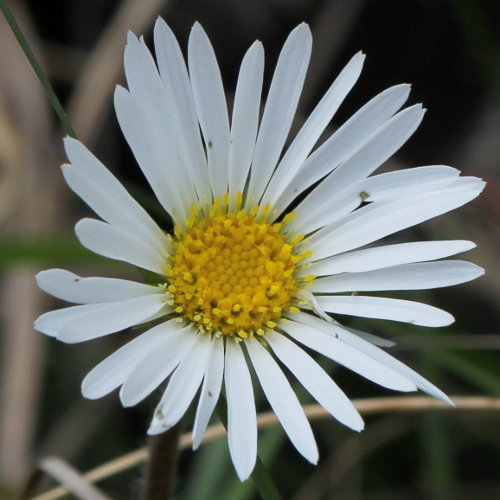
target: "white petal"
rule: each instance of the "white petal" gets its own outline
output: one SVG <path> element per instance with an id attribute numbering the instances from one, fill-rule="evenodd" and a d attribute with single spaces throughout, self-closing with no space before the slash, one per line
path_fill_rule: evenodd
<path id="1" fill-rule="evenodd" d="M 363 420 L 352 403 L 330 377 L 305 351 L 284 336 L 274 332 L 268 332 L 265 338 L 275 354 L 287 367 L 310 394 L 333 416 L 342 423 L 355 430 L 360 431 L 364 428 Z"/>
<path id="2" fill-rule="evenodd" d="M 224 367 L 224 347 L 222 338 L 213 337 L 212 341 L 211 350 L 206 368 L 193 428 L 193 450 L 198 449 L 212 414 L 219 398 L 222 383 Z"/>
<path id="3" fill-rule="evenodd" d="M 56 337 L 60 340 L 71 343 L 88 340 L 144 322 L 156 311 L 166 307 L 160 294 L 142 296 L 118 302 L 79 305 L 55 310 L 42 314 L 34 323 L 34 328 L 45 334 Z M 96 326 L 86 321 L 98 321 L 101 316 L 107 316 L 102 323 Z M 73 333 L 67 331 L 68 325 L 72 328 Z"/>
<path id="4" fill-rule="evenodd" d="M 358 186 L 364 191 L 364 201 L 370 202 L 379 201 L 383 201 L 387 199 L 404 198 L 417 194 L 421 192 L 432 191 L 454 185 L 460 173 L 457 169 L 448 166 L 440 165 L 433 165 L 404 169 L 385 173 L 370 177 L 360 182 Z"/>
<path id="5" fill-rule="evenodd" d="M 72 317 L 68 317 L 66 322 L 60 325 L 57 335 L 57 339 L 67 343 L 74 343 L 89 340 L 117 332 L 144 322 L 151 316 L 165 307 L 165 297 L 158 294 L 152 294 L 117 302 L 95 304 L 93 309 L 82 311 L 75 311 Z M 88 306 L 75 306 L 83 309 Z"/>
<path id="6" fill-rule="evenodd" d="M 228 443 L 230 454 L 238 476 L 241 481 L 247 479 L 254 468 L 257 454 L 257 425 L 255 404 L 252 383 L 246 361 L 240 346 L 237 342 L 227 338 L 226 345 L 224 378 L 226 392 L 228 412 Z"/>
<path id="7" fill-rule="evenodd" d="M 390 368 L 346 344 L 334 336 L 317 329 L 304 324 L 299 324 L 294 321 L 282 320 L 279 324 L 280 328 L 297 341 L 339 363 L 368 379 L 378 384 L 391 389 L 408 392 L 416 390 L 416 386 L 407 378 L 397 373 Z"/>
<path id="8" fill-rule="evenodd" d="M 309 423 L 303 409 L 287 379 L 277 364 L 259 341 L 252 339 L 245 343 L 254 368 L 265 395 L 289 438 L 298 451 L 311 463 L 316 464 L 318 459 L 318 449 Z"/>
<path id="9" fill-rule="evenodd" d="M 129 90 L 134 99 L 141 108 L 145 110 L 147 116 L 150 116 L 151 120 L 159 126 L 161 122 L 157 116 L 158 112 L 155 108 L 155 105 L 164 109 L 165 103 L 165 92 L 153 58 L 149 50 L 142 39 L 140 41 L 130 30 L 127 35 L 127 43 L 124 56 L 124 65 L 125 73 Z"/>
<path id="10" fill-rule="evenodd" d="M 423 198 L 425 203 L 432 203 L 434 199 L 443 196 L 449 196 L 449 194 L 466 193 L 477 196 L 484 188 L 485 182 L 478 178 L 474 177 L 454 177 L 448 184 L 441 188 L 433 189 L 427 193 L 418 191 L 402 199 L 398 196 L 381 201 L 370 203 L 363 207 L 359 210 L 355 210 L 344 216 L 338 221 L 328 225 L 328 227 L 318 232 L 320 238 L 323 233 L 327 233 L 337 228 L 351 223 L 359 218 L 368 216 L 371 212 L 379 210 L 383 206 L 389 203 L 416 203 L 421 202 Z"/>
<path id="11" fill-rule="evenodd" d="M 255 42 L 249 49 L 242 61 L 234 98 L 231 131 L 231 136 L 229 152 L 229 193 L 235 194 L 239 191 L 243 193 L 252 161 L 258 126 L 264 64 L 264 52 L 261 42 Z M 234 199 L 229 201 L 234 204 Z"/>
<path id="12" fill-rule="evenodd" d="M 462 185 L 463 178 L 458 178 L 459 171 L 448 166 L 426 166 L 395 171 L 367 178 L 354 183 L 335 194 L 331 195 L 307 213 L 301 212 L 301 216 L 295 224 L 307 225 L 308 232 L 325 225 L 340 220 L 359 206 L 364 202 L 390 201 L 397 199 L 404 200 L 409 197 Z"/>
<path id="13" fill-rule="evenodd" d="M 252 204 L 259 201 L 271 177 L 280 156 L 293 120 L 302 88 L 311 52 L 312 39 L 310 31 L 307 25 L 303 23 L 292 31 L 286 41 L 280 54 L 270 87 L 256 143 L 248 192 L 248 202 Z"/>
<path id="14" fill-rule="evenodd" d="M 336 168 L 342 162 L 349 158 L 366 143 L 370 136 L 400 108 L 407 99 L 410 89 L 409 85 L 404 84 L 392 87 L 379 94 L 360 109 L 346 122 L 325 142 L 307 158 L 299 172 L 291 181 L 287 189 L 276 203 L 277 207 L 281 210 L 287 207 L 297 195 L 301 193 Z"/>
<path id="15" fill-rule="evenodd" d="M 109 258 L 124 261 L 137 266 L 164 275 L 168 253 L 163 254 L 152 247 L 138 236 L 129 233 L 117 227 L 95 219 L 86 218 L 81 220 L 76 224 L 75 229 L 76 234 L 82 245 L 94 252 Z"/>
<path id="16" fill-rule="evenodd" d="M 159 201 L 176 223 L 181 224 L 188 218 L 190 204 L 195 201 L 192 191 L 192 187 L 186 184 L 186 176 L 179 177 L 177 170 L 168 168 L 173 151 L 167 147 L 159 130 L 154 129 L 141 109 L 126 89 L 117 85 L 114 95 L 114 102 L 117 118 L 123 133 L 142 171 Z"/>
<path id="17" fill-rule="evenodd" d="M 399 112 L 391 118 L 382 126 L 378 129 L 362 148 L 360 148 L 357 152 L 334 171 L 331 176 L 331 181 L 339 190 L 347 186 L 353 182 L 369 175 L 380 165 L 401 147 L 415 131 L 423 118 L 425 111 L 418 103 Z"/>
<path id="18" fill-rule="evenodd" d="M 348 63 L 336 79 L 304 124 L 281 160 L 269 183 L 261 203 L 264 207 L 268 203 L 274 208 L 277 200 L 287 187 L 290 181 L 297 173 L 321 135 L 349 92 L 355 84 L 361 72 L 365 56 L 361 53 L 357 53 Z"/>
<path id="19" fill-rule="evenodd" d="M 451 240 L 447 241 L 432 241 L 414 242 L 395 244 L 364 249 L 333 256 L 324 260 L 313 262 L 309 268 L 301 272 L 301 274 L 310 274 L 318 276 L 336 274 L 347 272 L 361 272 L 384 268 L 407 263 L 427 261 L 443 258 L 472 249 L 476 246 L 473 242 L 464 240 Z"/>
<path id="20" fill-rule="evenodd" d="M 221 197 L 227 191 L 229 174 L 228 169 L 229 135 L 229 123 L 223 85 L 215 54 L 208 38 L 200 24 L 196 22 L 191 31 L 188 48 L 188 62 L 195 105 L 201 129 L 203 133 L 208 158 L 209 174 L 213 192 L 215 197 Z"/>
<path id="21" fill-rule="evenodd" d="M 155 293 L 161 293 L 161 290 L 157 287 L 131 281 L 120 279 L 94 277 L 90 278 L 82 278 L 75 274 L 65 270 L 59 269 L 50 269 L 36 274 L 36 280 L 39 287 L 46 292 L 60 299 L 75 303 L 83 304 L 122 301 Z"/>
<path id="22" fill-rule="evenodd" d="M 390 202 L 373 203 L 354 212 L 340 225 L 327 226 L 313 235 L 309 239 L 315 260 L 347 251 L 367 244 L 406 228 L 410 227 L 459 207 L 476 197 L 484 187 L 484 183 L 478 179 L 471 183 L 468 179 L 464 178 L 463 186 L 449 188 L 427 194 L 421 194 L 410 197 L 405 200 L 397 200 Z"/>
<path id="23" fill-rule="evenodd" d="M 206 157 L 203 149 L 190 81 L 182 53 L 178 43 L 174 35 L 163 19 L 158 18 L 155 25 L 154 35 L 156 56 L 160 74 L 171 109 L 174 118 L 172 122 L 180 153 L 186 167 L 191 170 L 191 179 L 201 200 L 209 200 L 211 196 Z"/>
<path id="24" fill-rule="evenodd" d="M 390 340 L 365 332 L 357 330 L 350 329 L 353 333 L 361 338 L 374 345 L 384 347 L 392 347 L 397 344 Z"/>
<path id="25" fill-rule="evenodd" d="M 50 336 L 57 337 L 62 326 L 71 320 L 89 312 L 97 310 L 102 308 L 102 304 L 89 304 L 87 305 L 83 305 L 73 306 L 52 311 L 43 314 L 36 319 L 34 323 L 34 328 L 40 332 Z"/>
<path id="26" fill-rule="evenodd" d="M 159 250 L 171 247 L 168 240 L 163 232 L 144 209 L 133 199 L 121 184 L 101 162 L 86 148 L 77 140 L 67 137 L 64 141 L 66 151 L 71 164 L 62 166 L 63 175 L 70 188 L 102 218 L 108 223 L 132 232 L 136 234 Z"/>
<path id="27" fill-rule="evenodd" d="M 161 343 L 157 345 L 157 348 L 140 361 L 129 374 L 122 386 L 120 392 L 120 399 L 124 407 L 133 406 L 141 401 L 146 397 L 164 381 L 176 367 L 190 349 L 195 340 L 195 335 L 190 331 L 190 327 L 183 328 L 170 326 L 170 328 L 166 331 Z"/>
<path id="28" fill-rule="evenodd" d="M 463 261 L 450 260 L 446 261 L 406 264 L 372 271 L 353 273 L 346 273 L 339 275 L 316 279 L 312 284 L 312 293 L 324 293 L 366 291 L 401 290 L 411 290 L 430 289 L 454 285 L 472 280 L 484 274 L 484 269 L 474 264 Z"/>
<path id="29" fill-rule="evenodd" d="M 374 359 L 384 363 L 408 378 L 414 382 L 418 388 L 432 396 L 454 406 L 454 403 L 442 391 L 416 372 L 384 351 L 369 343 L 360 338 L 357 331 L 342 326 L 336 330 L 341 339 L 365 353 Z"/>
<path id="30" fill-rule="evenodd" d="M 153 58 L 143 39 L 139 40 L 133 34 L 129 32 L 124 57 L 124 66 L 130 93 L 154 135 L 151 142 L 163 159 L 164 165 L 168 165 L 168 174 L 175 183 L 177 189 L 182 190 L 183 195 L 193 202 L 195 195 L 191 172 L 191 167 L 183 157 L 180 148 L 181 142 L 178 137 L 178 124 L 176 124 L 177 117 L 172 107 L 172 99 L 169 99 L 159 75 Z"/>
<path id="31" fill-rule="evenodd" d="M 336 323 L 334 324 L 325 322 L 311 315 L 303 313 L 298 313 L 293 316 L 299 321 L 321 330 L 332 335 L 336 335 L 343 341 L 356 348 L 361 352 L 393 369 L 414 382 L 417 387 L 427 393 L 449 404 L 453 404 L 449 398 L 440 390 L 413 370 L 385 352 L 368 342 L 359 337 L 360 332 L 343 326 Z"/>
<path id="32" fill-rule="evenodd" d="M 196 394 L 201 383 L 210 352 L 210 346 L 211 340 L 209 335 L 202 333 L 197 335 L 196 340 L 187 354 L 183 358 L 170 379 L 167 387 L 162 398 L 155 411 L 151 425 L 147 432 L 150 434 L 155 434 L 167 430 L 176 424 L 187 410 Z"/>
<path id="33" fill-rule="evenodd" d="M 317 296 L 316 298 L 321 307 L 326 311 L 339 314 L 343 314 L 360 317 L 376 318 L 402 322 L 424 326 L 437 327 L 450 325 L 454 320 L 453 316 L 445 311 L 426 304 L 405 300 L 389 298 L 357 296 Z"/>
<path id="34" fill-rule="evenodd" d="M 177 324 L 174 319 L 150 329 L 126 344 L 106 358 L 89 372 L 82 382 L 82 393 L 86 398 L 93 399 L 99 398 L 111 392 L 123 383 L 130 373 L 140 361 L 144 359 L 150 352 L 154 352 L 162 343 L 167 335 L 171 335 L 172 331 L 176 328 Z"/>
<path id="35" fill-rule="evenodd" d="M 331 192 L 338 192 L 352 184 L 368 176 L 399 149 L 413 133 L 421 122 L 424 112 L 420 105 L 415 105 L 398 113 L 382 125 L 358 151 L 336 169 L 313 190 L 297 207 L 297 216 L 295 223 L 299 225 L 307 223 L 300 218 L 306 216 L 328 201 L 331 197 Z"/>

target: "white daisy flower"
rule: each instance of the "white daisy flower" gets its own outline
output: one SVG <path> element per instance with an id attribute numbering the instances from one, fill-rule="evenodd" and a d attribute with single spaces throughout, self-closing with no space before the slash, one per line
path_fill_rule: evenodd
<path id="1" fill-rule="evenodd" d="M 254 469 L 257 450 L 257 429 L 255 401 L 247 358 L 251 363 L 266 397 L 294 446 L 310 462 L 317 463 L 318 451 L 309 422 L 282 368 L 286 367 L 318 402 L 341 423 L 359 432 L 364 424 L 353 404 L 303 347 L 320 353 L 380 385 L 397 391 L 421 390 L 451 404 L 445 393 L 378 347 L 392 344 L 380 338 L 340 325 L 335 314 L 399 321 L 433 327 L 449 325 L 454 319 L 449 313 L 423 303 L 351 292 L 428 289 L 463 283 L 482 275 L 483 269 L 461 260 L 439 260 L 475 247 L 471 241 L 431 241 L 373 245 L 377 240 L 454 209 L 477 197 L 485 184 L 478 178 L 459 176 L 458 170 L 438 164 L 369 176 L 407 141 L 425 114 L 420 104 L 400 110 L 409 95 L 410 85 L 396 85 L 374 97 L 315 150 L 314 146 L 360 74 L 365 56 L 358 52 L 335 80 L 284 153 L 284 147 L 295 114 L 311 52 L 311 32 L 304 23 L 292 31 L 282 49 L 259 122 L 264 59 L 262 44 L 255 41 L 242 60 L 230 121 L 221 76 L 213 49 L 201 25 L 195 24 L 189 37 L 187 69 L 176 39 L 164 20 L 158 19 L 154 32 L 157 66 L 143 40 L 130 33 L 124 55 L 128 89 L 116 87 L 115 108 L 122 131 L 154 193 L 175 224 L 174 235 L 166 234 L 114 177 L 80 142 L 66 137 L 65 146 L 69 162 L 61 167 L 67 183 L 103 220 L 85 218 L 76 224 L 76 233 L 83 246 L 101 255 L 129 263 L 157 274 L 159 285 L 99 277 L 83 278 L 59 268 L 38 273 L 37 282 L 44 291 L 77 305 L 42 314 L 35 322 L 36 329 L 67 343 L 86 341 L 154 320 L 158 323 L 97 365 L 84 379 L 81 390 L 86 398 L 99 398 L 121 386 L 120 399 L 125 407 L 139 403 L 169 377 L 168 385 L 156 409 L 148 433 L 157 435 L 176 424 L 199 393 L 193 432 L 194 449 L 199 446 L 222 389 L 227 397 L 229 450 L 239 478 L 244 481 Z"/>

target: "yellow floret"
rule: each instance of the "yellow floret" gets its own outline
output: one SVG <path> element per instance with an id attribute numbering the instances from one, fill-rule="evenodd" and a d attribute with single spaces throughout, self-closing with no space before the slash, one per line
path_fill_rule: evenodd
<path id="1" fill-rule="evenodd" d="M 263 217 L 255 218 L 259 212 L 258 204 L 250 210 L 240 209 L 242 200 L 240 192 L 232 205 L 227 194 L 221 200 L 217 199 L 208 211 L 208 217 L 202 215 L 202 211 L 192 210 L 183 232 L 176 225 L 173 243 L 175 250 L 165 270 L 168 279 L 166 289 L 173 302 L 175 312 L 198 325 L 200 331 L 216 334 L 230 335 L 243 340 L 250 335 L 264 335 L 266 327 L 275 329 L 284 311 L 297 310 L 289 304 L 305 281 L 309 281 L 312 277 L 303 278 L 299 280 L 294 277 L 297 263 L 305 257 L 299 252 L 294 254 L 294 246 L 303 240 L 304 235 L 295 236 L 292 240 L 288 240 L 286 234 L 281 233 L 283 223 L 267 224 L 264 220 L 271 207 L 267 206 L 262 210 Z M 294 217 L 290 215 L 284 217 L 285 223 Z M 230 205 L 235 207 L 235 212 L 227 211 Z"/>

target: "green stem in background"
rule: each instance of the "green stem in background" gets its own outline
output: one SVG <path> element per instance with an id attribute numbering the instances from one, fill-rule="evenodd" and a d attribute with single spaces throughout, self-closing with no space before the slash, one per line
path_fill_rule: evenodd
<path id="1" fill-rule="evenodd" d="M 425 498 L 432 500 L 444 500 L 459 497 L 459 492 L 457 488 L 458 480 L 454 465 L 454 452 L 451 440 L 453 435 L 450 431 L 450 422 L 443 419 L 443 415 L 435 412 L 425 412 L 420 419 L 421 449 L 423 470 L 422 485 Z M 429 379 L 439 381 L 440 369 L 428 355 L 429 349 L 423 349 L 420 355 L 422 367 L 422 371 Z"/>
<path id="2" fill-rule="evenodd" d="M 47 96 L 69 136 L 76 138 L 76 135 L 63 108 L 50 83 L 39 64 L 21 30 L 12 12 L 8 6 L 5 0 L 0 0 L 0 8 L 4 15 L 6 20 L 15 36 L 45 91 Z"/>
<path id="3" fill-rule="evenodd" d="M 257 457 L 255 467 L 251 475 L 252 478 L 258 490 L 260 495 L 263 500 L 283 500 L 271 476 L 258 456 Z M 221 393 L 216 409 L 217 414 L 223 425 L 227 430 L 227 404 L 223 395 Z"/>

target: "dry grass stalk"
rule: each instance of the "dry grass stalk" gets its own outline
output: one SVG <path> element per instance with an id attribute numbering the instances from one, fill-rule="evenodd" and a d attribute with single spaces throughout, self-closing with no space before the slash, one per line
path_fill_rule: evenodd
<path id="1" fill-rule="evenodd" d="M 364 415 L 386 413 L 395 413 L 400 412 L 411 413 L 432 410 L 447 411 L 451 410 L 474 411 L 500 411 L 500 398 L 467 396 L 453 396 L 452 400 L 456 403 L 456 409 L 431 397 L 411 396 L 403 397 L 372 398 L 353 400 L 353 402 L 360 413 Z M 141 448 L 104 464 L 82 475 L 89 483 L 94 483 L 134 467 L 144 462 L 148 456 L 147 448 Z M 303 408 L 308 418 L 313 420 L 332 417 L 320 405 L 308 405 Z M 63 485 L 53 489 L 33 498 L 32 500 L 56 500 L 61 498 L 69 492 Z M 203 440 L 204 444 L 224 436 L 226 429 L 220 424 L 208 428 Z M 272 411 L 258 414 L 258 425 L 260 429 L 278 424 L 278 420 Z M 189 447 L 192 443 L 191 433 L 185 433 L 180 437 L 179 446 L 181 450 Z"/>
<path id="2" fill-rule="evenodd" d="M 47 153 L 49 140 L 50 122 L 47 102 L 38 82 L 15 39 L 2 16 L 0 20 L 0 80 L 2 84 L 0 88 L 0 166 L 2 173 L 2 201 L 0 207 L 0 226 L 4 238 L 23 236 L 39 236 L 47 233 L 56 225 L 55 210 L 58 201 L 59 173 Z M 2 347 L 0 401 L 0 476 L 14 486 L 19 483 L 32 459 L 31 452 L 38 402 L 40 371 L 43 355 L 43 338 L 33 333 L 32 321 L 44 308 L 41 293 L 35 289 L 33 275 L 35 270 L 25 267 L 4 273 L 0 288 L 0 307 L 3 311 L 4 334 Z M 36 53 L 38 45 L 25 12 L 15 3 L 15 14 L 26 33 Z"/>

